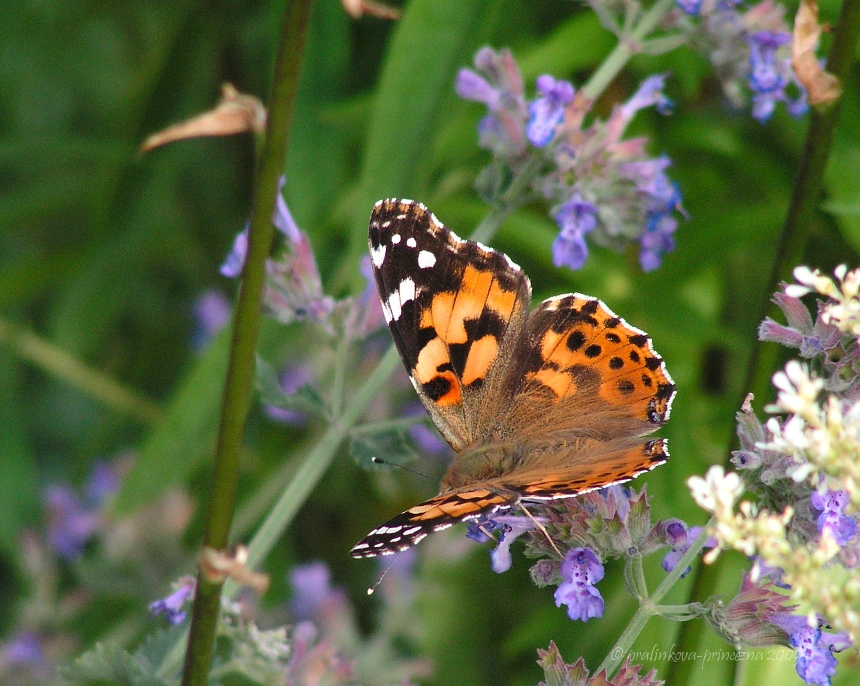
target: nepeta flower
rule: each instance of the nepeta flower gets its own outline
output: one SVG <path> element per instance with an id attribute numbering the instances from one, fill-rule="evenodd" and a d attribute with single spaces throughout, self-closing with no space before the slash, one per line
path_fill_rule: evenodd
<path id="1" fill-rule="evenodd" d="M 805 113 L 807 108 L 805 92 L 793 76 L 789 57 L 777 57 L 777 50 L 792 39 L 786 32 L 758 31 L 747 37 L 750 44 L 750 66 L 749 85 L 754 94 L 753 99 L 753 116 L 761 122 L 767 121 L 773 113 L 777 103 L 781 101 L 786 103 L 789 111 L 793 116 L 798 117 Z M 784 90 L 792 81 L 802 93 L 797 99 L 790 99 Z"/>
<path id="2" fill-rule="evenodd" d="M 555 79 L 549 75 L 542 75 L 537 78 L 536 87 L 541 96 L 529 105 L 529 121 L 527 127 L 527 137 L 533 146 L 542 147 L 548 144 L 555 135 L 556 127 L 562 122 L 565 107 L 574 99 L 574 88 L 569 82 Z"/>
<path id="3" fill-rule="evenodd" d="M 798 674 L 807 684 L 819 686 L 830 686 L 831 678 L 836 672 L 837 662 L 833 654 L 851 647 L 851 641 L 845 632 L 833 634 L 822 631 L 820 621 L 811 627 L 807 617 L 793 615 L 775 616 L 772 621 L 789 634 L 791 643 L 797 650 L 796 670 Z"/>
<path id="4" fill-rule="evenodd" d="M 554 264 L 558 267 L 566 266 L 572 269 L 580 269 L 585 263 L 588 253 L 587 245 L 583 237 L 597 226 L 597 209 L 594 205 L 583 200 L 577 192 L 572 198 L 559 209 L 555 216 L 556 221 L 562 229 L 553 244 L 552 248 Z"/>
<path id="5" fill-rule="evenodd" d="M 313 373 L 307 364 L 299 363 L 285 366 L 278 375 L 279 385 L 285 395 L 293 395 L 313 381 Z M 267 416 L 274 421 L 291 426 L 299 427 L 307 423 L 309 417 L 304 412 L 266 404 L 263 408 Z"/>
<path id="6" fill-rule="evenodd" d="M 210 340 L 228 324 L 231 314 L 231 305 L 227 298 L 220 291 L 213 289 L 207 289 L 195 301 L 193 308 L 195 326 L 191 338 L 191 343 L 194 349 L 199 351 L 206 347 Z"/>
<path id="7" fill-rule="evenodd" d="M 602 616 L 604 609 L 604 602 L 600 592 L 593 586 L 604 577 L 604 568 L 593 551 L 587 548 L 576 548 L 569 551 L 561 565 L 561 574 L 564 581 L 557 589 L 554 595 L 556 605 L 560 607 L 563 604 L 568 606 L 568 616 L 573 620 L 579 620 L 586 621 L 591 618 L 598 618 Z"/>
<path id="8" fill-rule="evenodd" d="M 663 558 L 661 565 L 666 572 L 672 571 L 702 531 L 702 527 L 696 526 L 689 528 L 680 520 L 673 520 L 666 525 L 666 537 L 671 549 Z M 716 541 L 713 537 L 709 537 L 704 545 L 711 548 L 717 545 Z M 682 577 L 689 573 L 691 568 L 688 566 Z"/>
<path id="9" fill-rule="evenodd" d="M 196 589 L 196 580 L 190 576 L 185 576 L 180 579 L 174 585 L 175 591 L 166 597 L 150 604 L 149 611 L 153 616 L 164 614 L 168 622 L 173 625 L 177 625 L 183 623 L 188 613 L 182 609 L 186 602 L 194 596 Z"/>
<path id="10" fill-rule="evenodd" d="M 844 513 L 844 509 L 849 502 L 849 495 L 844 491 L 832 491 L 828 490 L 823 494 L 817 491 L 812 493 L 811 504 L 820 513 L 817 522 L 820 533 L 828 529 L 839 545 L 843 546 L 848 544 L 854 537 L 857 531 L 857 524 L 854 518 Z"/>
<path id="11" fill-rule="evenodd" d="M 797 607 L 786 605 L 788 600 L 787 596 L 774 590 L 771 583 L 765 580 L 754 581 L 748 576 L 744 576 L 739 593 L 726 604 L 716 597 L 709 600 L 710 610 L 704 617 L 720 636 L 739 650 L 746 647 L 764 646 L 777 644 L 788 645 L 789 638 L 784 630 L 774 623 L 775 619 L 782 618 Z"/>
<path id="12" fill-rule="evenodd" d="M 676 3 L 679 8 L 687 14 L 691 16 L 698 16 L 701 10 L 702 0 L 676 0 Z"/>
<path id="13" fill-rule="evenodd" d="M 495 549 L 491 553 L 491 567 L 495 573 L 502 573 L 510 569 L 512 562 L 510 547 L 515 540 L 522 534 L 535 529 L 535 525 L 530 517 L 511 515 L 502 515 L 494 517 L 497 528 L 501 534 Z"/>

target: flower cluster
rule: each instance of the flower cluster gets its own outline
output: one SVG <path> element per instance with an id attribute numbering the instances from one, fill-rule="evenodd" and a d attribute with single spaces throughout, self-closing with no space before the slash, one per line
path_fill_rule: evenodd
<path id="1" fill-rule="evenodd" d="M 678 214 L 684 215 L 679 189 L 665 174 L 670 162 L 667 157 L 647 158 L 644 138 L 622 140 L 625 129 L 638 111 L 654 105 L 661 114 L 670 112 L 671 103 L 662 91 L 666 75 L 649 77 L 628 102 L 615 108 L 607 121 L 596 120 L 584 127 L 593 102 L 565 81 L 543 74 L 536 81 L 537 98 L 527 101 L 521 75 L 509 51 L 481 48 L 474 60 L 475 70 L 461 69 L 455 89 L 460 97 L 487 105 L 488 113 L 478 125 L 480 145 L 493 153 L 494 160 L 480 175 L 477 184 L 482 195 L 492 201 L 505 191 L 511 179 L 529 169 L 537 169 L 531 179 L 533 191 L 546 199 L 560 231 L 552 247 L 555 265 L 581 269 L 588 256 L 587 240 L 619 251 L 632 242 L 639 244 L 639 261 L 644 272 L 658 268 L 665 253 L 673 249 Z"/>
<path id="2" fill-rule="evenodd" d="M 677 0 L 678 9 L 669 21 L 685 34 L 690 42 L 710 60 L 730 102 L 739 107 L 747 101 L 747 89 L 752 92 L 752 116 L 763 123 L 770 118 L 779 102 L 784 103 L 788 112 L 797 119 L 808 110 L 806 91 L 797 79 L 791 67 L 790 43 L 791 39 L 790 29 L 784 18 L 784 7 L 773 0 L 764 0 L 755 5 L 747 6 L 734 0 Z"/>
<path id="3" fill-rule="evenodd" d="M 772 378 L 778 394 L 776 403 L 766 409 L 779 415 L 762 424 L 753 413 L 749 397 L 737 417 L 740 448 L 731 458 L 738 471 L 726 474 L 720 467 L 712 467 L 704 479 L 694 476 L 687 482 L 698 504 L 715 516 L 714 534 L 721 548 L 734 548 L 755 559 L 750 578 L 752 584 L 765 579 L 786 591 L 787 597 L 800 604 L 805 616 L 774 612 L 768 620 L 786 634 L 790 644 L 798 649 L 797 671 L 809 684 L 828 684 L 837 664 L 832 655 L 860 639 L 860 580 L 855 572 L 860 563 L 860 537 L 858 533 L 858 510 L 860 506 L 860 380 L 860 329 L 857 325 L 860 308 L 860 269 L 849 273 L 845 267 L 837 268 L 835 281 L 803 267 L 794 271 L 798 284 L 784 285 L 774 299 L 786 315 L 786 326 L 767 318 L 760 328 L 760 337 L 798 349 L 808 364 L 793 360 Z M 799 298 L 813 291 L 828 298 L 819 302 L 815 322 Z M 757 502 L 738 502 L 746 489 L 759 496 Z M 840 631 L 834 635 L 821 631 L 823 620 Z M 706 555 L 706 562 L 718 555 L 719 548 Z"/>
<path id="4" fill-rule="evenodd" d="M 611 559 L 623 559 L 627 565 L 663 548 L 670 547 L 661 564 L 667 572 L 674 568 L 699 534 L 701 527 L 689 527 L 678 519 L 661 520 L 652 525 L 645 487 L 637 492 L 615 485 L 600 490 L 565 499 L 537 508 L 540 516 L 497 514 L 479 519 L 469 525 L 467 536 L 479 542 L 493 539 L 497 545 L 491 553 L 492 567 L 495 572 L 506 572 L 512 564 L 510 546 L 520 536 L 527 533 L 526 556 L 541 559 L 531 569 L 532 580 L 539 586 L 558 585 L 554 595 L 556 606 L 566 605 L 569 618 L 584 621 L 602 616 L 605 603 L 596 585 L 605 575 L 604 562 Z M 630 592 L 637 597 L 642 595 L 643 589 L 630 587 Z M 714 546 L 716 541 L 708 541 L 706 545 Z"/>
<path id="5" fill-rule="evenodd" d="M 657 677 L 656 669 L 640 675 L 641 666 L 630 664 L 629 657 L 624 660 L 613 678 L 609 679 L 605 669 L 591 676 L 583 659 L 579 658 L 574 664 L 565 663 L 555 642 L 550 642 L 548 650 L 538 649 L 538 663 L 544 671 L 546 682 L 541 682 L 540 686 L 660 686 L 665 683 Z"/>

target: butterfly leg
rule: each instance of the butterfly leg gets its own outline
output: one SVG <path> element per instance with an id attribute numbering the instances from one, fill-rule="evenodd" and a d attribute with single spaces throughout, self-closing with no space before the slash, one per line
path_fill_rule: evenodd
<path id="1" fill-rule="evenodd" d="M 560 560 L 564 560 L 564 556 L 554 542 L 543 525 L 534 517 L 524 505 L 520 501 L 519 507 L 541 532 L 558 555 Z"/>

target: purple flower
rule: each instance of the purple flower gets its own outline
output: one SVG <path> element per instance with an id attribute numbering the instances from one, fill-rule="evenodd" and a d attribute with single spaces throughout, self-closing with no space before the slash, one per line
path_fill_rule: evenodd
<path id="1" fill-rule="evenodd" d="M 816 491 L 811 496 L 811 503 L 814 509 L 822 514 L 818 515 L 817 523 L 819 532 L 823 533 L 826 529 L 830 531 L 837 543 L 841 546 L 847 545 L 856 534 L 857 530 L 857 524 L 854 518 L 844 513 L 844 509 L 849 501 L 849 495 L 844 491 L 828 491 L 823 494 Z"/>
<path id="2" fill-rule="evenodd" d="M 181 624 L 187 616 L 187 612 L 182 610 L 187 600 L 193 597 L 196 589 L 196 580 L 190 576 L 185 576 L 180 579 L 175 586 L 179 585 L 174 592 L 163 599 L 157 600 L 149 605 L 149 612 L 154 616 L 164 614 L 168 622 L 173 625 Z"/>
<path id="3" fill-rule="evenodd" d="M 677 229 L 677 219 L 665 212 L 650 213 L 646 225 L 646 229 L 640 238 L 640 251 L 639 260 L 641 268 L 645 272 L 653 271 L 661 265 L 663 254 L 674 250 L 676 246 L 672 233 Z"/>
<path id="4" fill-rule="evenodd" d="M 702 1 L 700 0 L 676 0 L 676 4 L 682 11 L 691 16 L 698 16 L 700 12 Z"/>
<path id="5" fill-rule="evenodd" d="M 689 528 L 680 520 L 673 520 L 666 527 L 666 540 L 672 549 L 664 556 L 661 565 L 667 573 L 673 570 L 701 532 L 703 527 L 696 526 Z M 712 548 L 718 544 L 713 537 L 709 537 L 703 545 Z M 686 570 L 681 574 L 682 579 L 692 569 L 688 566 Z"/>
<path id="6" fill-rule="evenodd" d="M 542 147 L 548 144 L 553 138 L 556 127 L 563 119 L 565 106 L 573 100 L 574 94 L 574 88 L 568 81 L 554 79 L 551 75 L 540 75 L 536 82 L 537 90 L 542 95 L 529 105 L 529 121 L 527 127 L 527 137 L 532 144 L 537 147 Z"/>
<path id="7" fill-rule="evenodd" d="M 229 321 L 232 309 L 230 301 L 219 291 L 212 288 L 204 292 L 196 299 L 193 308 L 195 327 L 192 337 L 192 345 L 195 350 L 202 350 L 212 338 L 226 326 Z"/>
<path id="8" fill-rule="evenodd" d="M 456 80 L 455 89 L 456 94 L 460 97 L 467 100 L 484 103 L 492 111 L 498 109 L 500 98 L 500 90 L 490 85 L 488 81 L 474 71 L 470 69 L 463 68 L 458 72 Z"/>
<path id="9" fill-rule="evenodd" d="M 280 176 L 279 181 L 278 192 L 276 195 L 276 206 L 273 214 L 272 221 L 274 225 L 287 239 L 291 243 L 297 243 L 301 241 L 302 237 L 302 233 L 294 220 L 283 196 L 282 192 L 286 182 L 285 176 Z"/>
<path id="10" fill-rule="evenodd" d="M 279 381 L 280 387 L 284 394 L 288 396 L 296 393 L 303 387 L 309 385 L 312 380 L 312 375 L 309 367 L 304 364 L 294 364 L 284 367 L 279 374 Z M 286 425 L 298 427 L 304 425 L 307 421 L 307 415 L 302 412 L 272 405 L 264 405 L 264 411 L 269 418 L 275 421 Z"/>
<path id="11" fill-rule="evenodd" d="M 449 446 L 436 430 L 432 429 L 423 421 L 419 421 L 409 427 L 408 432 L 409 436 L 423 454 L 436 457 L 443 457 L 449 455 Z M 426 411 L 420 402 L 416 401 L 409 404 L 403 412 L 405 417 L 426 417 Z"/>
<path id="12" fill-rule="evenodd" d="M 754 93 L 760 94 L 771 93 L 783 89 L 788 82 L 782 73 L 776 58 L 777 49 L 790 41 L 790 36 L 786 33 L 780 32 L 760 31 L 752 34 L 749 38 L 751 52 L 750 57 L 750 67 L 749 84 Z"/>
<path id="13" fill-rule="evenodd" d="M 340 592 L 331 585 L 331 575 L 326 563 L 317 561 L 296 566 L 290 571 L 289 580 L 292 590 L 292 598 L 290 602 L 290 608 L 293 615 L 296 619 L 310 619 L 325 611 Z"/>
<path id="14" fill-rule="evenodd" d="M 558 267 L 566 266 L 572 269 L 580 269 L 585 263 L 588 253 L 587 245 L 583 237 L 597 226 L 597 207 L 590 203 L 583 200 L 578 193 L 574 193 L 573 197 L 559 209 L 555 216 L 555 220 L 561 229 L 552 246 L 554 264 Z"/>
<path id="15" fill-rule="evenodd" d="M 564 580 L 557 589 L 554 595 L 557 607 L 563 604 L 568 605 L 568 616 L 573 620 L 579 620 L 586 621 L 591 618 L 598 618 L 602 616 L 604 609 L 604 602 L 600 593 L 593 585 L 604 577 L 604 568 L 592 550 L 588 548 L 575 548 L 568 552 L 561 566 L 561 574 Z"/>
<path id="16" fill-rule="evenodd" d="M 831 678 L 836 673 L 837 661 L 832 653 L 841 651 L 851 646 L 851 642 L 846 632 L 834 634 L 823 632 L 820 625 L 810 626 L 806 617 L 794 615 L 777 615 L 772 618 L 772 622 L 788 633 L 792 644 L 797 650 L 796 672 L 807 684 L 819 686 L 830 686 Z"/>
<path id="17" fill-rule="evenodd" d="M 240 276 L 246 259 L 248 247 L 248 226 L 244 230 L 237 234 L 230 252 L 225 259 L 219 270 L 222 275 L 228 278 L 236 278 Z"/>
<path id="18" fill-rule="evenodd" d="M 674 103 L 662 92 L 668 74 L 659 74 L 648 77 L 634 94 L 620 109 L 622 117 L 625 121 L 630 121 L 639 110 L 654 105 L 660 114 L 670 114 Z"/>
<path id="19" fill-rule="evenodd" d="M 502 573 L 510 569 L 512 562 L 510 547 L 515 540 L 522 534 L 535 528 L 534 523 L 530 517 L 511 515 L 495 516 L 501 534 L 496 547 L 491 553 L 491 569 L 497 573 Z"/>

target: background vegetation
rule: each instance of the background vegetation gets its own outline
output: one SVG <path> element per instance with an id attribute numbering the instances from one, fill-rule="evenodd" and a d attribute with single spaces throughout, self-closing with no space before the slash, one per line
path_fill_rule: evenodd
<path id="1" fill-rule="evenodd" d="M 136 149 L 147 134 L 212 107 L 224 81 L 266 101 L 283 6 L 280 2 L 157 1 L 64 3 L 47 0 L 10 7 L 0 25 L 0 564 L 0 634 L 10 638 L 23 626 L 51 633 L 51 657 L 63 662 L 102 639 L 132 645 L 158 622 L 147 617 L 145 605 L 167 593 L 174 577 L 191 572 L 200 537 L 228 340 L 222 333 L 202 351 L 194 347 L 194 302 L 210 288 L 233 298 L 236 286 L 217 271 L 248 215 L 255 154 L 250 135 L 182 141 L 140 157 Z M 527 206 L 506 220 L 494 242 L 529 273 L 537 298 L 574 290 L 597 296 L 653 338 L 679 388 L 668 428 L 672 460 L 646 478 L 654 516 L 704 522 L 682 481 L 723 460 L 732 443 L 735 413 L 746 390 L 746 368 L 767 298 L 766 286 L 806 127 L 779 110 L 766 126 L 727 106 L 706 61 L 688 49 L 657 58 L 637 57 L 596 105 L 605 114 L 652 73 L 670 71 L 667 91 L 677 104 L 671 118 L 643 111 L 632 128 L 650 139 L 651 154 L 668 153 L 690 217 L 677 231 L 678 247 L 655 273 L 642 274 L 634 251 L 619 255 L 596 247 L 579 273 L 553 267 L 550 246 L 558 230 L 541 205 Z M 341 298 L 365 287 L 358 268 L 372 202 L 391 196 L 420 199 L 454 230 L 467 235 L 488 211 L 471 186 L 489 156 L 477 147 L 475 128 L 482 108 L 454 96 L 454 76 L 483 44 L 513 49 L 529 88 L 543 72 L 581 85 L 615 44 L 590 10 L 562 0 L 414 0 L 398 24 L 369 17 L 352 21 L 335 0 L 318 0 L 314 9 L 290 143 L 285 194 L 298 224 L 309 233 L 328 293 Z M 528 684 L 539 680 L 535 649 L 556 640 L 565 658 L 596 666 L 636 608 L 623 589 L 620 566 L 607 568 L 605 617 L 575 624 L 552 602 L 551 589 L 534 589 L 521 554 L 504 576 L 491 573 L 486 554 L 456 531 L 436 535 L 420 546 L 415 604 L 403 620 L 414 625 L 402 653 L 433 660 L 432 684 Z M 375 562 L 350 560 L 348 550 L 370 528 L 434 491 L 435 483 L 399 471 L 366 472 L 343 450 L 267 561 L 274 587 L 260 601 L 263 611 L 275 618 L 288 601 L 287 571 L 298 563 L 323 559 L 356 608 L 362 631 L 380 622 L 378 601 L 364 593 L 381 572 Z M 97 460 L 131 459 L 112 518 L 140 517 L 180 487 L 195 505 L 187 527 L 129 557 L 112 555 L 101 542 L 75 561 L 35 567 L 26 538 L 46 529 L 45 487 L 59 483 L 84 484 Z M 860 102 L 856 69 L 846 97 L 827 176 L 826 195 L 804 263 L 828 271 L 838 263 L 860 263 Z M 255 407 L 243 452 L 236 539 L 246 541 L 324 426 L 312 421 L 298 427 L 277 424 Z M 265 325 L 261 349 L 276 362 L 302 360 L 324 369 L 327 349 L 301 325 L 283 326 Z M 748 683 L 798 682 L 789 660 L 746 665 Z M 653 621 L 635 648 L 669 651 L 683 625 Z M 410 398 L 404 375 L 390 387 L 380 414 Z M 717 660 L 694 672 L 693 683 L 712 683 L 730 668 Z M 370 371 L 366 348 L 353 348 L 353 387 Z M 39 596 L 47 567 L 64 603 Z M 739 585 L 739 565 L 719 580 L 728 594 Z M 422 458 L 415 466 L 436 475 L 443 463 Z M 823 20 L 833 19 L 839 6 L 830 0 L 821 5 Z M 98 372 L 90 385 L 72 360 Z M 701 649 L 728 648 L 709 635 Z M 666 673 L 660 657 L 643 663 Z M 323 395 L 330 380 L 322 375 L 315 383 Z M 131 395 L 110 395 L 114 381 Z M 671 601 L 684 602 L 683 583 Z"/>

